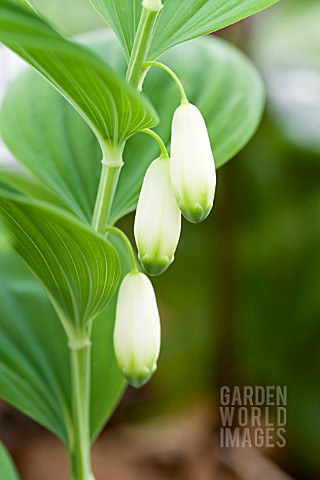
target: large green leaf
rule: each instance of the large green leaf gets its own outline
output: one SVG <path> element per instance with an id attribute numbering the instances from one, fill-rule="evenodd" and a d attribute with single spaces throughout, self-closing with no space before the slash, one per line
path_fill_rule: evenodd
<path id="1" fill-rule="evenodd" d="M 4 479 L 5 480 L 18 480 L 19 478 L 17 472 L 9 455 L 7 451 L 2 443 L 0 443 L 0 478 Z"/>
<path id="2" fill-rule="evenodd" d="M 146 100 L 120 78 L 100 59 L 84 47 L 66 40 L 60 35 L 47 23 L 28 8 L 21 6 L 10 0 L 0 0 L 0 41 L 4 43 L 30 64 L 54 86 L 83 116 L 98 138 L 102 146 L 111 144 L 118 145 L 135 132 L 144 127 L 151 126 L 156 123 L 156 114 Z"/>
<path id="3" fill-rule="evenodd" d="M 70 364 L 66 335 L 57 316 L 44 291 L 34 277 L 15 254 L 0 254 L 0 396 L 8 402 L 56 434 L 67 444 L 72 442 L 73 433 L 70 421 L 71 417 Z M 93 327 L 92 362 L 92 385 L 91 420 L 92 436 L 96 435 L 105 421 L 111 414 L 123 391 L 125 383 L 122 375 L 118 369 L 113 350 L 112 339 L 115 311 L 115 300 L 112 300 L 105 311 L 95 320 Z M 0 478 L 8 478 L 0 474 Z"/>
<path id="4" fill-rule="evenodd" d="M 101 151 L 94 135 L 83 120 L 74 109 L 67 105 L 65 99 L 51 88 L 42 78 L 30 69 L 27 69 L 9 89 L 2 106 L 1 129 L 3 138 L 14 156 L 51 190 L 55 192 L 68 208 L 72 209 L 76 214 L 85 220 L 90 221 L 95 201 L 101 166 Z"/>
<path id="5" fill-rule="evenodd" d="M 70 216 L 45 204 L 0 190 L 0 218 L 3 218 L 14 241 L 14 248 L 44 286 L 64 325 L 70 335 L 78 334 L 97 314 L 101 312 L 115 291 L 119 280 L 120 266 L 118 255 L 112 246 L 94 231 L 75 220 Z"/>
<path id="6" fill-rule="evenodd" d="M 41 79 L 37 79 L 34 74 L 28 72 L 16 81 L 4 102 L 2 117 L 2 129 L 4 138 L 16 157 L 38 177 L 51 187 L 68 208 L 89 218 L 92 212 L 100 172 L 99 151 L 96 140 L 82 120 L 76 116 L 69 105 Z M 185 86 L 191 101 L 201 109 L 207 122 L 217 168 L 233 157 L 248 141 L 258 125 L 264 104 L 264 92 L 260 78 L 251 62 L 239 51 L 224 41 L 208 37 L 175 48 L 163 56 L 163 61 L 175 70 Z M 124 157 L 125 161 L 111 214 L 111 222 L 115 221 L 135 208 L 144 173 L 150 163 L 158 154 L 157 145 L 145 135 L 137 135 L 128 140 Z M 146 79 L 144 90 L 160 114 L 161 122 L 157 130 L 169 146 L 172 115 L 179 102 L 179 95 L 171 78 L 159 69 L 152 69 Z M 121 73 L 125 71 L 125 60 L 115 39 L 96 36 L 86 39 L 106 61 Z M 63 123 L 63 128 L 52 128 L 45 111 L 55 112 L 58 124 Z M 91 163 L 88 169 L 88 157 L 91 153 Z M 37 134 L 41 126 L 43 135 Z M 39 96 L 41 103 L 36 101 Z"/>
<path id="7" fill-rule="evenodd" d="M 218 30 L 234 23 L 274 4 L 279 0 L 185 0 L 181 2 L 174 0 L 163 0 L 164 6 L 159 16 L 149 53 L 149 58 L 156 58 L 171 47 L 192 39 Z M 141 11 L 142 0 L 90 0 L 91 2 L 114 30 L 119 39 L 127 59 L 130 55 Z"/>
<path id="8" fill-rule="evenodd" d="M 52 189 L 47 188 L 47 186 L 25 172 L 10 168 L 0 168 L 0 188 L 8 192 L 32 197 L 39 200 L 51 203 L 61 208 L 66 208 L 66 204 L 56 195 Z"/>

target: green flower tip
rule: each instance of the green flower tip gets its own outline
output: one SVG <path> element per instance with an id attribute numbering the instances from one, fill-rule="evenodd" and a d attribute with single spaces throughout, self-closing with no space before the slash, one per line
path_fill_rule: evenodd
<path id="1" fill-rule="evenodd" d="M 180 204 L 179 207 L 183 215 L 190 223 L 195 223 L 193 224 L 199 223 L 205 220 L 209 215 L 211 211 L 213 206 L 213 202 L 209 202 L 206 207 L 204 207 L 199 203 L 192 205 L 188 206 Z"/>
<path id="2" fill-rule="evenodd" d="M 124 375 L 126 379 L 131 386 L 135 388 L 140 388 L 147 384 L 157 369 L 157 364 L 154 364 L 150 369 L 144 366 L 143 370 L 139 370 L 141 371 L 135 369 L 131 372 L 129 373 L 125 373 L 124 371 Z"/>
<path id="3" fill-rule="evenodd" d="M 148 275 L 152 276 L 156 276 L 160 275 L 166 271 L 173 261 L 174 259 L 174 255 L 171 259 L 167 256 L 164 256 L 156 258 L 147 254 L 146 254 L 142 256 L 138 255 L 142 266 L 144 270 Z"/>

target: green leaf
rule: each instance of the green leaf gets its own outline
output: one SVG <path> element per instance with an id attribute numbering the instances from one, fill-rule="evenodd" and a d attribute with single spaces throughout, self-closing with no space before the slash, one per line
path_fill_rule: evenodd
<path id="1" fill-rule="evenodd" d="M 160 13 L 149 52 L 149 57 L 155 59 L 171 47 L 195 38 L 211 33 L 234 23 L 270 6 L 279 0 L 185 0 L 179 3 L 175 0 L 163 0 L 164 6 Z M 110 25 L 118 37 L 127 59 L 130 55 L 141 11 L 142 0 L 90 0 L 95 7 Z"/>
<path id="2" fill-rule="evenodd" d="M 11 195 L 0 190 L 0 215 L 4 220 L 14 240 L 14 248 L 37 277 L 46 290 L 62 321 L 70 338 L 77 337 L 95 316 L 102 311 L 114 293 L 118 283 L 120 272 L 120 265 L 118 255 L 111 245 L 91 229 L 83 225 L 65 213 L 39 202 L 19 196 Z"/>
<path id="3" fill-rule="evenodd" d="M 192 39 L 224 28 L 258 12 L 276 3 L 278 0 L 188 0 L 188 8 L 184 5 L 177 10 L 177 4 L 175 0 L 165 0 L 163 9 L 160 16 L 149 54 L 151 58 L 156 58 L 169 48 L 181 43 Z"/>
<path id="4" fill-rule="evenodd" d="M 1 254 L 0 285 L 0 397 L 58 435 L 63 441 L 67 442 L 69 434 L 64 416 L 71 417 L 69 406 L 70 402 L 67 339 L 60 322 L 46 295 L 36 280 L 18 258 L 13 253 L 9 255 Z"/>
<path id="5" fill-rule="evenodd" d="M 75 110 L 68 105 L 64 98 L 53 89 L 36 73 L 28 68 L 8 90 L 2 106 L 1 121 L 2 137 L 13 154 L 32 174 L 46 185 L 50 190 L 55 192 L 64 205 L 78 215 L 82 219 L 90 223 L 95 202 L 101 167 L 101 151 L 95 136 Z"/>
<path id="6" fill-rule="evenodd" d="M 156 114 L 147 101 L 113 72 L 104 62 L 84 47 L 65 39 L 60 35 L 47 23 L 29 9 L 19 5 L 9 0 L 0 0 L 0 41 L 4 43 L 30 64 L 54 86 L 82 115 L 97 137 L 102 147 L 109 145 L 121 145 L 123 141 L 137 131 L 144 127 L 155 125 L 157 121 Z"/>
<path id="7" fill-rule="evenodd" d="M 119 39 L 127 60 L 129 59 L 132 49 L 135 35 L 138 25 L 142 9 L 142 0 L 89 0 L 92 4 L 111 27 Z"/>
<path id="8" fill-rule="evenodd" d="M 30 417 L 56 434 L 66 444 L 72 443 L 73 434 L 70 421 L 71 415 L 71 396 L 70 361 L 66 335 L 56 314 L 46 294 L 32 274 L 14 253 L 0 255 L 1 268 L 0 277 L 0 397 L 14 406 Z M 125 383 L 122 375 L 118 369 L 113 351 L 112 340 L 115 311 L 115 298 L 93 323 L 92 366 L 92 397 L 91 410 L 92 436 L 96 435 L 105 421 L 109 417 L 122 394 Z M 8 477 L 0 475 L 2 479 Z"/>
<path id="9" fill-rule="evenodd" d="M 0 253 L 11 249 L 11 238 L 7 228 L 6 227 L 0 219 Z"/>
<path id="10" fill-rule="evenodd" d="M 0 188 L 10 193 L 19 194 L 25 196 L 30 196 L 36 199 L 50 203 L 61 208 L 66 208 L 66 204 L 62 202 L 60 198 L 56 195 L 43 184 L 24 172 L 15 170 L 11 168 L 0 168 Z"/>
<path id="11" fill-rule="evenodd" d="M 7 480 L 17 480 L 20 478 L 19 477 L 12 461 L 9 455 L 9 454 L 3 444 L 0 441 L 0 478 Z"/>
<path id="12" fill-rule="evenodd" d="M 67 103 L 41 79 L 36 79 L 34 74 L 26 73 L 18 79 L 5 100 L 2 115 L 2 129 L 5 141 L 15 156 L 39 178 L 46 182 L 65 204 L 77 214 L 87 218 L 91 216 L 100 173 L 99 152 L 97 142 L 82 120 L 77 117 Z M 207 122 L 217 168 L 234 156 L 249 140 L 258 126 L 264 106 L 264 90 L 259 76 L 253 64 L 236 48 L 221 40 L 207 37 L 175 48 L 163 56 L 163 61 L 175 70 L 181 79 L 192 102 L 200 108 Z M 140 134 L 129 139 L 124 154 L 125 164 L 122 171 L 111 214 L 111 221 L 114 222 L 135 208 L 143 177 L 148 166 L 158 154 L 157 144 L 145 135 Z M 146 79 L 144 90 L 160 114 L 161 122 L 157 130 L 169 147 L 172 116 L 179 103 L 179 94 L 171 78 L 159 69 L 151 69 Z M 99 54 L 104 55 L 106 61 L 121 72 L 125 70 L 125 61 L 114 36 L 102 37 L 90 35 L 89 42 Z M 59 124 L 63 122 L 63 128 L 51 128 L 45 111 L 54 111 Z M 39 126 L 43 126 L 43 135 L 38 135 Z M 87 157 L 91 153 L 91 163 L 89 169 Z M 37 102 L 37 94 L 41 99 L 41 103 Z"/>

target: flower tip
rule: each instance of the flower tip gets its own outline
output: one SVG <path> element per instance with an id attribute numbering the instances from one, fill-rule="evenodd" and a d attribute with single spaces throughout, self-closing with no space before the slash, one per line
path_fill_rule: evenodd
<path id="1" fill-rule="evenodd" d="M 198 203 L 189 207 L 185 205 L 179 205 L 182 213 L 183 215 L 189 222 L 194 224 L 199 223 L 205 220 L 209 215 L 211 211 L 213 206 L 213 202 L 209 202 L 207 206 L 203 207 L 200 203 Z"/>
<path id="2" fill-rule="evenodd" d="M 124 375 L 129 384 L 130 385 L 135 388 L 140 388 L 147 384 L 150 380 L 157 369 L 157 364 L 155 363 L 151 368 L 145 367 L 140 371 L 135 371 L 134 373 L 130 374 L 125 374 L 124 372 Z"/>
<path id="3" fill-rule="evenodd" d="M 139 255 L 139 259 L 142 265 L 144 270 L 148 275 L 152 276 L 156 276 L 160 275 L 166 271 L 173 261 L 174 260 L 174 256 L 170 258 L 167 256 L 163 256 L 159 258 L 154 258 L 147 254 L 146 253 L 143 257 Z"/>

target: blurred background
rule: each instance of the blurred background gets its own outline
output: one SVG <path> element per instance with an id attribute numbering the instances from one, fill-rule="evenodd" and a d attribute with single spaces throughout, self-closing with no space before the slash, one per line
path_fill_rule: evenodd
<path id="1" fill-rule="evenodd" d="M 129 389 L 94 450 L 94 461 L 98 479 L 131 480 L 181 479 L 186 480 L 286 480 L 320 480 L 320 187 L 320 0 L 283 0 L 272 8 L 223 31 L 218 34 L 237 45 L 252 58 L 261 72 L 267 88 L 267 109 L 258 132 L 246 148 L 218 172 L 218 187 L 214 211 L 206 222 L 197 226 L 183 225 L 184 233 L 174 264 L 164 276 L 154 280 L 163 321 L 163 340 L 158 372 L 150 384 L 139 391 Z M 223 385 L 282 385 L 288 388 L 286 448 L 236 448 L 222 449 L 219 445 L 219 390 Z M 55 439 L 8 406 L 1 404 L 0 433 L 26 480 L 64 480 L 66 461 L 61 447 Z M 102 22 L 86 0 L 34 0 L 34 5 L 69 35 L 103 26 Z M 3 47 L 0 51 L 0 97 L 10 79 L 22 67 Z M 129 216 L 121 222 L 126 231 L 132 231 L 133 216 Z M 10 154 L 0 145 L 1 163 L 10 162 Z"/>

